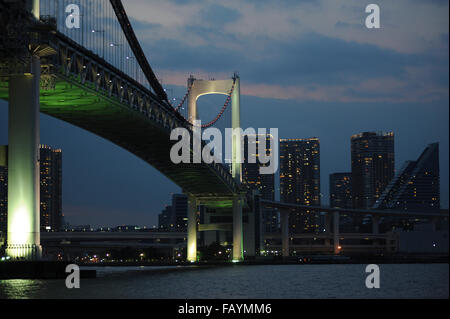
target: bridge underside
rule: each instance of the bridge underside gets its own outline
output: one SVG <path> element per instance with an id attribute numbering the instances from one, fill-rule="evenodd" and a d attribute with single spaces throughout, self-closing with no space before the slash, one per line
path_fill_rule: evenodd
<path id="1" fill-rule="evenodd" d="M 172 143 L 169 138 L 170 130 L 162 127 L 150 120 L 138 110 L 132 110 L 128 107 L 123 105 L 115 98 L 100 94 L 86 84 L 81 84 L 70 78 L 57 74 L 55 89 L 40 91 L 40 108 L 41 112 L 84 129 L 104 138 L 127 150 L 153 166 L 178 185 L 185 191 L 197 196 L 212 197 L 221 197 L 220 201 L 209 201 L 209 205 L 218 207 L 231 206 L 232 191 L 223 182 L 208 166 L 199 164 L 173 164 L 169 156 Z M 4 81 L 0 83 L 0 98 L 8 101 L 8 82 Z"/>

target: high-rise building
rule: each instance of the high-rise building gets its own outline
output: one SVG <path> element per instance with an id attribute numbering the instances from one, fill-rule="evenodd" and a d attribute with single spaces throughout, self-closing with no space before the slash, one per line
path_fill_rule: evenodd
<path id="1" fill-rule="evenodd" d="M 250 163 L 248 159 L 249 151 L 249 143 L 256 143 L 255 147 L 256 153 L 250 155 L 258 159 L 258 146 L 260 143 L 264 143 L 264 149 L 267 155 L 271 152 L 270 147 L 273 136 L 269 134 L 257 134 L 249 139 L 247 135 L 244 136 L 244 162 L 242 165 L 242 182 L 250 187 L 250 188 L 259 190 L 262 199 L 270 200 L 274 200 L 274 178 L 275 174 L 260 174 L 260 167 L 265 166 L 269 166 L 270 163 L 263 164 L 258 161 L 255 163 Z M 265 232 L 276 232 L 278 228 L 278 214 L 274 209 L 264 208 L 262 212 L 263 223 Z"/>
<path id="2" fill-rule="evenodd" d="M 62 206 L 62 153 L 60 149 L 54 149 L 45 145 L 40 145 L 40 227 L 42 231 L 58 231 L 62 226 L 63 221 Z M 0 231 L 6 231 L 7 225 L 7 178 L 7 145 L 0 148 Z"/>
<path id="3" fill-rule="evenodd" d="M 388 185 L 383 193 L 375 203 L 373 208 L 386 209 L 391 209 L 413 211 L 428 211 L 432 212 L 440 209 L 440 184 L 439 161 L 439 143 L 433 143 L 428 145 L 416 161 L 407 161 L 398 173 Z"/>
<path id="4" fill-rule="evenodd" d="M 172 204 L 165 207 L 158 217 L 158 229 L 166 231 L 178 231 L 182 232 L 187 231 L 187 222 L 188 200 L 188 196 L 184 194 L 172 194 Z"/>
<path id="5" fill-rule="evenodd" d="M 329 175 L 329 193 L 330 207 L 345 208 L 352 208 L 352 194 L 351 173 L 334 173 Z"/>
<path id="6" fill-rule="evenodd" d="M 187 224 L 188 202 L 188 196 L 184 194 L 173 194 L 172 199 L 172 206 L 174 222 L 175 231 L 179 231 L 182 232 L 187 231 Z"/>
<path id="7" fill-rule="evenodd" d="M 306 139 L 280 139 L 280 199 L 284 202 L 308 205 L 320 205 L 320 143 L 318 138 L 310 138 Z M 289 218 L 290 230 L 292 233 L 313 232 L 317 230 L 318 226 L 318 212 L 308 211 L 303 212 L 291 213 Z"/>
<path id="8" fill-rule="evenodd" d="M 40 145 L 40 220 L 41 230 L 53 231 L 57 231 L 61 229 L 63 221 L 62 206 L 62 154 L 61 149 L 53 149 L 46 145 Z"/>
<path id="9" fill-rule="evenodd" d="M 174 225 L 172 211 L 172 206 L 168 205 L 162 211 L 158 216 L 158 226 L 159 230 L 165 231 L 169 231 L 173 230 Z"/>
<path id="10" fill-rule="evenodd" d="M 351 156 L 352 178 L 352 195 L 353 207 L 366 209 L 370 208 L 381 195 L 393 177 L 395 172 L 394 151 L 394 132 L 384 133 L 365 132 L 351 136 Z"/>

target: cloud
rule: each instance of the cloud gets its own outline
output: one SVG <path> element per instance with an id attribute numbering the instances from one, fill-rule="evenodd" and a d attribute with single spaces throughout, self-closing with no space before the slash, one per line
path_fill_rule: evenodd
<path id="1" fill-rule="evenodd" d="M 377 101 L 402 102 L 409 101 L 422 102 L 448 98 L 448 16 L 443 10 L 449 5 L 442 2 L 420 2 L 415 0 L 379 1 L 382 28 L 378 30 L 367 30 L 363 24 L 366 16 L 364 4 L 356 0 L 341 2 L 321 0 L 313 1 L 249 1 L 225 0 L 219 3 L 207 0 L 199 1 L 147 1 L 138 0 L 125 4 L 127 11 L 137 23 L 133 24 L 154 69 L 165 85 L 184 86 L 190 73 L 203 78 L 226 78 L 236 71 L 241 75 L 243 93 L 257 96 L 320 101 Z"/>

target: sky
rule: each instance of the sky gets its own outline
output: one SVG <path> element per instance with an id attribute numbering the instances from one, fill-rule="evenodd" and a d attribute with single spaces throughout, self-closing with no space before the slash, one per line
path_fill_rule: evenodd
<path id="1" fill-rule="evenodd" d="M 185 93 L 187 77 L 226 79 L 238 72 L 241 79 L 241 127 L 279 128 L 279 138 L 298 138 L 319 137 L 321 150 L 321 182 L 322 204 L 328 204 L 328 179 L 330 173 L 350 171 L 350 135 L 364 131 L 394 131 L 396 169 L 400 168 L 405 160 L 415 160 L 429 143 L 440 142 L 441 207 L 448 208 L 449 180 L 449 31 L 448 0 L 418 0 L 376 1 L 380 8 L 381 29 L 366 29 L 366 2 L 358 0 L 240 0 L 126 0 L 124 6 L 151 66 L 171 97 L 181 97 Z M 63 149 L 63 212 L 67 222 L 74 225 L 113 226 L 121 224 L 133 224 L 150 227 L 157 224 L 157 215 L 170 200 L 170 194 L 180 192 L 180 188 L 148 164 L 110 142 L 81 129 L 41 114 L 41 143 Z M 202 120 L 208 121 L 218 112 L 223 101 L 222 97 L 199 99 Z M 7 103 L 0 100 L 0 144 L 7 144 Z"/>

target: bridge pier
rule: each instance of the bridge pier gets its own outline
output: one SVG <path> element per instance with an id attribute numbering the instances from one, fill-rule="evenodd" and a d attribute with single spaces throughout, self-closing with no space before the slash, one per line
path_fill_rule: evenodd
<path id="1" fill-rule="evenodd" d="M 188 195 L 188 226 L 187 233 L 188 231 L 187 238 L 187 260 L 191 262 L 197 262 L 197 201 L 195 197 L 191 195 Z"/>
<path id="2" fill-rule="evenodd" d="M 333 240 L 334 250 L 334 254 L 339 254 L 341 249 L 340 250 L 339 235 L 339 212 L 333 212 Z"/>
<path id="3" fill-rule="evenodd" d="M 8 144 L 8 204 L 7 227 L 7 239 L 6 254 L 15 259 L 35 260 L 41 258 L 40 233 L 40 199 L 39 156 L 39 117 L 40 107 L 39 103 L 40 81 L 40 58 L 34 55 L 31 59 L 31 73 L 10 76 L 9 85 L 9 97 Z"/>
<path id="4" fill-rule="evenodd" d="M 375 234 L 379 234 L 379 230 L 380 216 L 378 216 L 372 215 L 372 233 Z"/>
<path id="5" fill-rule="evenodd" d="M 233 203 L 232 207 L 233 211 L 233 261 L 243 261 L 243 234 L 242 211 L 242 199 L 240 195 L 233 195 Z"/>
<path id="6" fill-rule="evenodd" d="M 289 257 L 289 210 L 280 210 L 280 223 L 281 227 L 282 247 L 282 256 L 285 257 Z"/>
<path id="7" fill-rule="evenodd" d="M 331 246 L 331 230 L 332 218 L 332 214 L 330 213 L 326 213 L 325 218 L 325 235 L 326 233 L 330 237 L 325 239 L 325 246 L 329 247 Z"/>

